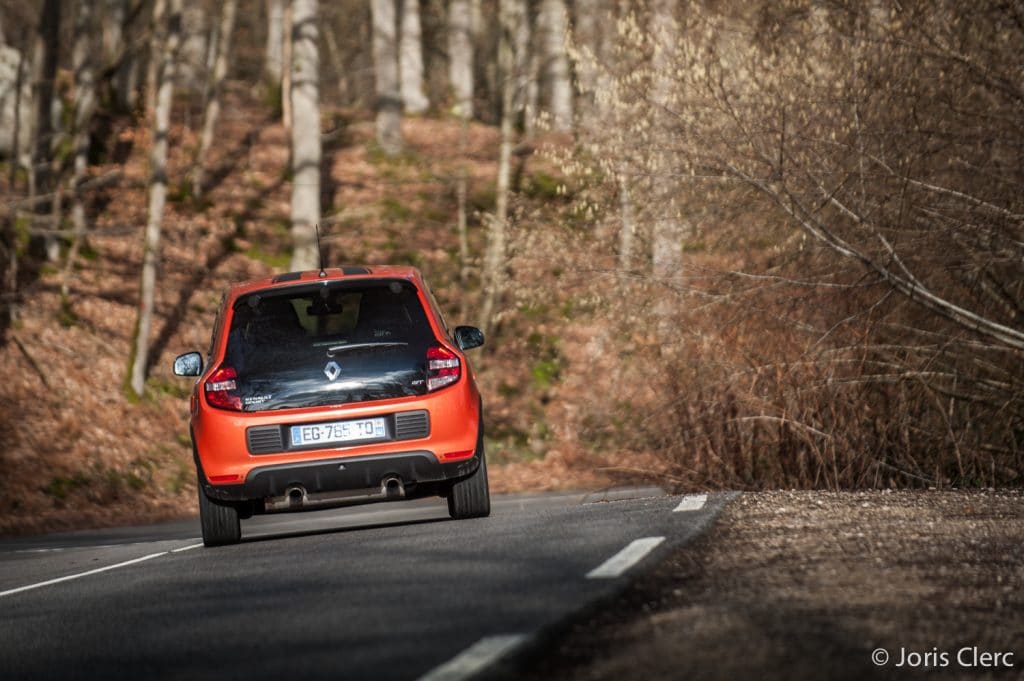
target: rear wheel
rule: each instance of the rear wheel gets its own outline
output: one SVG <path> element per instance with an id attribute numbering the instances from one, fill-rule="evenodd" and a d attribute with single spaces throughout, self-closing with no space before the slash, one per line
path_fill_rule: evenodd
<path id="1" fill-rule="evenodd" d="M 204 490 L 204 483 L 201 472 L 198 477 L 198 493 L 203 542 L 205 546 L 217 546 L 239 543 L 241 538 L 239 510 L 233 505 L 212 500 L 207 496 Z"/>
<path id="2" fill-rule="evenodd" d="M 461 519 L 483 517 L 487 517 L 490 512 L 489 488 L 485 456 L 481 445 L 479 452 L 480 464 L 476 471 L 467 477 L 452 484 L 447 499 L 449 514 L 454 519 Z"/>

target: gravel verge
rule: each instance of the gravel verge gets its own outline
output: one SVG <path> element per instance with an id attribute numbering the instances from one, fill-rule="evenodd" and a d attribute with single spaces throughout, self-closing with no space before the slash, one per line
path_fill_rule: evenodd
<path id="1" fill-rule="evenodd" d="M 517 664 L 516 677 L 535 680 L 720 679 L 1024 678 L 1024 493 L 989 491 L 813 492 L 774 492 L 747 494 L 732 502 L 708 535 L 675 551 L 665 562 L 643 574 L 620 595 L 573 624 Z M 883 649 L 889 660 L 880 666 L 871 661 L 875 650 Z"/>

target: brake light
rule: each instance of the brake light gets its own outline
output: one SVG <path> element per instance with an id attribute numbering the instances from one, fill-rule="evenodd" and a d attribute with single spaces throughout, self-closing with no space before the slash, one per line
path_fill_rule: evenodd
<path id="1" fill-rule="evenodd" d="M 461 363 L 457 355 L 445 347 L 438 346 L 427 349 L 427 366 L 428 370 L 427 383 L 427 391 L 433 391 L 458 381 L 461 374 Z"/>
<path id="2" fill-rule="evenodd" d="M 231 367 L 221 367 L 210 376 L 204 385 L 207 402 L 213 406 L 219 408 L 240 411 L 242 410 L 242 402 L 239 396 L 230 393 L 237 389 L 237 371 Z"/>

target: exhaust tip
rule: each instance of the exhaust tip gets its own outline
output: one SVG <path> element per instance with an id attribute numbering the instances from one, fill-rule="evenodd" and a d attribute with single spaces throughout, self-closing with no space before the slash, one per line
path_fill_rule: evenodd
<path id="1" fill-rule="evenodd" d="M 304 487 L 297 485 L 286 488 L 285 494 L 289 507 L 296 507 L 304 505 L 307 500 L 307 493 Z"/>
<path id="2" fill-rule="evenodd" d="M 387 498 L 403 498 L 405 495 L 405 489 L 402 480 L 397 476 L 389 476 L 382 481 L 381 486 L 381 494 Z"/>

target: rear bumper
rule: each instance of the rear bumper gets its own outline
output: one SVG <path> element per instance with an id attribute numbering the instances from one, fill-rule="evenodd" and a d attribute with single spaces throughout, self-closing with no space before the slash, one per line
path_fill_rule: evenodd
<path id="1" fill-rule="evenodd" d="M 231 485 L 214 485 L 204 480 L 205 491 L 210 498 L 226 501 L 255 500 L 283 496 L 288 488 L 298 485 L 310 493 L 319 493 L 379 487 L 383 479 L 396 475 L 408 486 L 441 482 L 470 475 L 479 467 L 479 451 L 470 459 L 449 463 L 441 463 L 433 452 L 424 449 L 391 454 L 349 457 L 261 466 L 250 469 L 243 484 Z"/>

